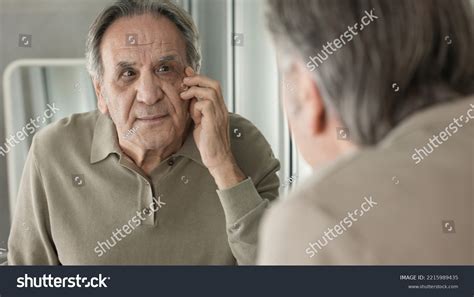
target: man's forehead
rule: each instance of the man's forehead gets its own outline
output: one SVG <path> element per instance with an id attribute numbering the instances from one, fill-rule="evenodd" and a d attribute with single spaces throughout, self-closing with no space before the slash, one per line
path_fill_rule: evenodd
<path id="1" fill-rule="evenodd" d="M 102 50 L 112 55 L 114 59 L 128 57 L 137 59 L 140 56 L 156 59 L 162 56 L 169 56 L 171 53 L 181 55 L 185 53 L 185 44 L 180 33 L 171 21 L 163 17 L 159 19 L 149 16 L 136 16 L 132 18 L 119 19 L 108 28 L 102 41 Z M 103 56 L 108 56 L 105 52 Z"/>
<path id="2" fill-rule="evenodd" d="M 155 61 L 169 61 L 174 60 L 181 61 L 181 51 L 174 47 L 170 46 L 169 47 L 155 48 L 138 48 L 140 47 L 130 48 L 124 47 L 120 48 L 116 48 L 112 50 L 112 60 L 126 60 L 149 59 Z"/>
<path id="3" fill-rule="evenodd" d="M 142 63 L 136 59 L 129 55 L 121 57 L 117 56 L 115 60 L 114 59 L 116 69 L 117 68 L 126 68 L 131 66 L 135 66 Z M 179 55 L 175 54 L 170 54 L 168 55 L 158 56 L 155 58 L 150 58 L 151 62 L 172 62 L 183 63 L 181 58 Z"/>

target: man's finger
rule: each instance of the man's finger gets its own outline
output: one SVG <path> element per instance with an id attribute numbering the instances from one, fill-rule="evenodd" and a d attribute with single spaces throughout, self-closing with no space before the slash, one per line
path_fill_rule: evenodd
<path id="1" fill-rule="evenodd" d="M 215 90 L 208 88 L 202 88 L 194 86 L 189 89 L 188 90 L 181 93 L 180 92 L 180 97 L 185 100 L 188 100 L 193 98 L 204 99 L 210 100 L 216 102 L 217 98 L 217 95 Z"/>
<path id="2" fill-rule="evenodd" d="M 209 78 L 205 76 L 199 75 L 193 75 L 195 76 L 191 76 L 185 77 L 182 82 L 188 86 L 196 86 L 210 88 L 215 90 L 220 93 L 221 92 L 220 83 L 216 81 Z"/>
<path id="3" fill-rule="evenodd" d="M 201 118 L 205 116 L 208 121 L 214 122 L 216 121 L 214 121 L 216 117 L 214 104 L 212 104 L 212 102 L 208 100 L 205 100 L 201 101 L 196 101 L 193 107 L 194 112 L 199 112 L 199 115 Z"/>
<path id="4" fill-rule="evenodd" d="M 191 117 L 195 124 L 195 125 L 199 125 L 201 122 L 202 115 L 200 111 L 199 110 L 195 108 L 195 103 L 196 105 L 197 101 L 196 99 L 192 99 L 190 104 L 189 109 Z"/>
<path id="5" fill-rule="evenodd" d="M 186 76 L 194 76 L 195 74 L 194 70 L 190 67 L 189 66 L 185 68 L 185 72 Z"/>

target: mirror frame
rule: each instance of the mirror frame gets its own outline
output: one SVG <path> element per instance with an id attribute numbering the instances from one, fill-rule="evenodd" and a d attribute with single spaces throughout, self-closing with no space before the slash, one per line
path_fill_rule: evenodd
<path id="1" fill-rule="evenodd" d="M 85 66 L 85 59 L 20 59 L 12 62 L 5 68 L 3 75 L 3 84 L 4 90 L 3 94 L 4 102 L 4 115 L 5 135 L 10 135 L 14 133 L 11 123 L 14 116 L 13 112 L 12 83 L 12 75 L 17 68 L 34 66 L 35 67 L 44 67 Z M 13 178 L 9 175 L 7 170 L 9 206 L 10 218 L 12 218 L 14 213 L 14 208 L 16 197 L 18 190 L 15 185 Z M 8 170 L 23 170 L 23 168 L 15 168 L 14 160 L 9 153 L 6 157 L 7 166 Z"/>

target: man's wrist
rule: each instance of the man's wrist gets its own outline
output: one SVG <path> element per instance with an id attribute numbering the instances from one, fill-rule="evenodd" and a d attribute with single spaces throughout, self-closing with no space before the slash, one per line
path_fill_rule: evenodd
<path id="1" fill-rule="evenodd" d="M 223 190 L 231 188 L 243 181 L 247 178 L 238 166 L 235 159 L 231 158 L 217 166 L 208 169 L 211 175 L 212 175 L 219 190 Z"/>

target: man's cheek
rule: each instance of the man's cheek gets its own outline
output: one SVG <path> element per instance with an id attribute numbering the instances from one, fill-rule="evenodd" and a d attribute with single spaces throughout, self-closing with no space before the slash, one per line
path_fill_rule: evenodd
<path id="1" fill-rule="evenodd" d="M 120 117 L 123 117 L 128 116 L 132 108 L 133 104 L 135 100 L 136 93 L 133 92 L 133 89 L 128 89 L 124 88 L 122 89 L 114 88 L 113 91 L 110 102 L 109 106 L 113 106 L 112 107 L 117 114 L 120 114 Z"/>
<path id="2" fill-rule="evenodd" d="M 184 102 L 183 112 L 187 117 L 190 113 L 190 109 L 191 101 L 188 100 Z"/>
<path id="3" fill-rule="evenodd" d="M 190 104 L 190 102 L 191 101 L 187 100 L 186 101 L 181 99 L 180 100 L 175 106 L 176 116 L 179 117 L 180 121 L 184 121 L 188 116 L 190 112 L 189 108 Z"/>
<path id="4" fill-rule="evenodd" d="M 172 105 L 174 110 L 178 113 L 183 113 L 183 112 L 187 107 L 187 102 L 180 97 L 179 92 L 179 86 L 181 85 L 175 84 L 169 84 L 165 86 L 163 86 L 163 91 L 165 92 L 166 96 L 169 100 L 171 105 Z"/>
<path id="5" fill-rule="evenodd" d="M 108 100 L 107 103 L 108 108 L 110 116 L 111 116 L 114 121 L 115 122 L 119 121 L 122 117 L 122 115 L 121 115 L 118 107 L 115 102 Z"/>
<path id="6" fill-rule="evenodd" d="M 109 98 L 107 101 L 107 105 L 111 116 L 116 126 L 120 128 L 128 126 L 128 121 L 132 112 L 133 98 L 119 94 L 113 96 L 114 100 Z"/>

